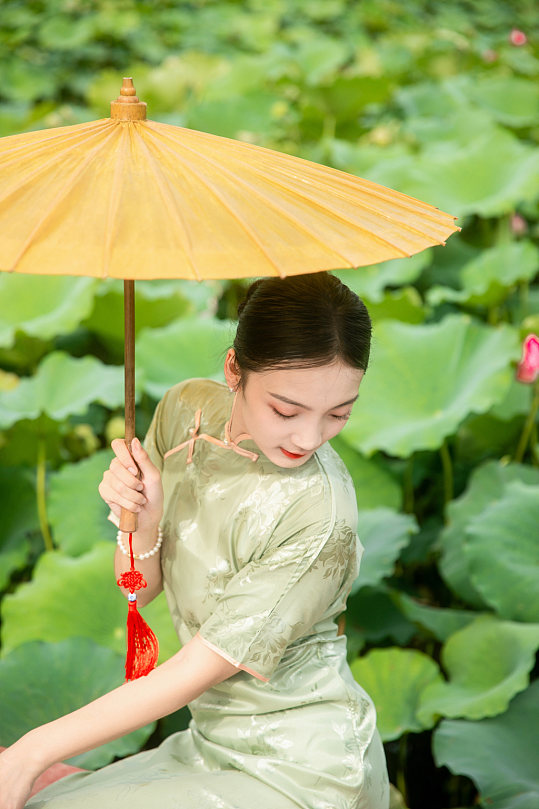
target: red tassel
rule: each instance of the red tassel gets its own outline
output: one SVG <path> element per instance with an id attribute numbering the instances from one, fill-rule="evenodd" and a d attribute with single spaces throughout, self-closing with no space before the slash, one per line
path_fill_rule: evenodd
<path id="1" fill-rule="evenodd" d="M 133 680 L 148 674 L 156 667 L 159 651 L 159 645 L 155 635 L 138 611 L 135 591 L 146 587 L 147 583 L 141 573 L 134 568 L 134 556 L 132 548 L 132 535 L 130 532 L 129 539 L 130 557 L 131 561 L 130 570 L 123 573 L 117 580 L 118 586 L 131 590 L 128 597 L 129 605 L 127 620 L 127 651 L 125 668 L 126 674 L 126 681 Z"/>

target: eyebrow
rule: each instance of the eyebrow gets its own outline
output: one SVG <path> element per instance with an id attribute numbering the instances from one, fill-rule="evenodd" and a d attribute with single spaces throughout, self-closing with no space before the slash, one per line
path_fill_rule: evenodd
<path id="1" fill-rule="evenodd" d="M 306 405 L 292 400 L 284 396 L 269 392 L 271 396 L 280 400 L 284 402 L 304 409 L 310 411 L 313 409 Z M 359 392 L 353 398 L 342 403 L 334 406 L 330 410 L 337 409 L 344 406 L 353 404 L 359 397 Z"/>

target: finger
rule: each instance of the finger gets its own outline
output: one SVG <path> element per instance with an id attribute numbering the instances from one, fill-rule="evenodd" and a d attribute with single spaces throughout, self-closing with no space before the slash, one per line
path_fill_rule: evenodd
<path id="1" fill-rule="evenodd" d="M 138 472 L 136 465 L 127 447 L 125 440 L 121 439 L 114 439 L 111 443 L 111 447 L 120 461 L 126 469 L 136 475 Z"/>
<path id="2" fill-rule="evenodd" d="M 131 488 L 140 491 L 144 488 L 143 484 L 137 476 L 124 467 L 119 458 L 115 457 L 111 462 L 108 470 L 123 483 L 127 485 Z"/>
<path id="3" fill-rule="evenodd" d="M 142 506 L 146 504 L 146 498 L 142 492 L 138 491 L 120 480 L 108 469 L 103 476 L 103 480 L 110 493 L 114 495 L 115 494 L 125 498 L 133 503 L 137 503 Z"/>
<path id="4" fill-rule="evenodd" d="M 114 499 L 108 500 L 107 498 L 107 503 L 116 516 L 120 516 L 121 510 L 122 508 L 134 513 L 140 513 L 144 507 L 143 505 L 136 504 L 131 500 L 115 492 L 109 496 Z"/>
<path id="5" fill-rule="evenodd" d="M 136 437 L 132 442 L 131 447 L 134 457 L 144 477 L 148 477 L 159 476 L 159 471 L 155 465 L 154 465 L 145 449 Z"/>
<path id="6" fill-rule="evenodd" d="M 147 500 L 143 493 L 135 490 L 115 477 L 108 469 L 104 474 L 103 478 L 104 484 L 104 493 L 107 499 L 112 499 L 116 502 L 120 502 L 119 497 L 132 505 L 134 504 L 142 506 L 146 504 Z"/>

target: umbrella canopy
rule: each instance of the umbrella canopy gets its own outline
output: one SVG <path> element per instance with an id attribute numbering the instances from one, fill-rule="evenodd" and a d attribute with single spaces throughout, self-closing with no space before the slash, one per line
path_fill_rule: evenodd
<path id="1" fill-rule="evenodd" d="M 146 106 L 136 95 L 131 78 L 125 78 L 119 98 L 111 104 L 111 117 L 93 122 L 0 138 L 0 270 L 17 273 L 82 275 L 123 278 L 126 297 L 125 318 L 126 440 L 129 446 L 135 434 L 134 359 L 134 280 L 165 278 L 216 279 L 274 275 L 280 276 L 371 264 L 393 258 L 408 256 L 440 243 L 456 230 L 454 217 L 420 201 L 346 173 L 251 144 L 146 120 Z M 136 531 L 135 514 L 122 513 L 121 530 Z"/>
<path id="2" fill-rule="evenodd" d="M 131 79 L 124 79 L 120 98 L 111 105 L 111 119 L 17 135 L 0 139 L 0 269 L 22 273 L 83 275 L 129 279 L 181 278 L 206 279 L 293 274 L 371 264 L 397 257 L 409 256 L 444 241 L 456 229 L 453 217 L 428 204 L 354 176 L 272 150 L 201 132 L 145 120 L 146 105 L 137 99 Z"/>

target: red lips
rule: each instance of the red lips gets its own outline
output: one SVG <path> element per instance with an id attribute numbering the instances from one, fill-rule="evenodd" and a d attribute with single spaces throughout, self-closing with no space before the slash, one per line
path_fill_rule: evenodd
<path id="1" fill-rule="evenodd" d="M 288 451 L 281 447 L 281 450 L 285 456 L 290 458 L 293 459 L 297 459 L 301 458 L 305 456 L 305 454 L 300 454 L 292 453 Z"/>

